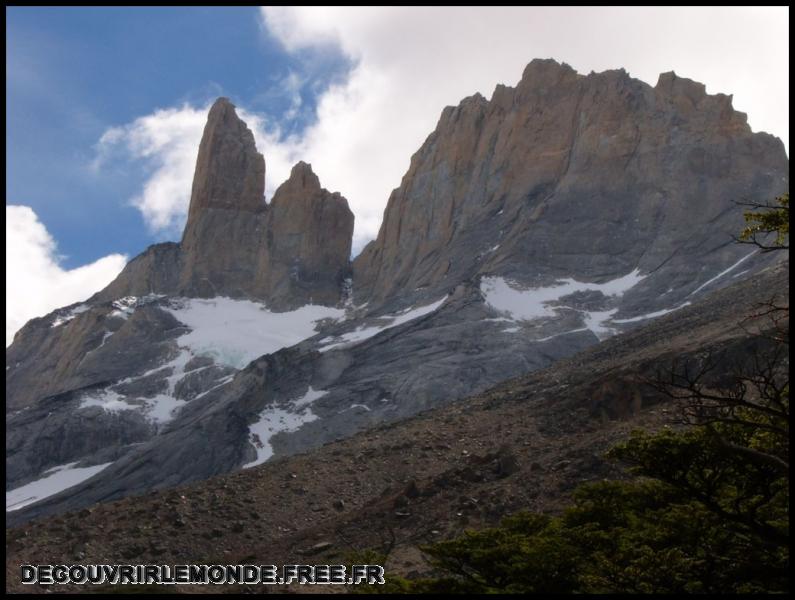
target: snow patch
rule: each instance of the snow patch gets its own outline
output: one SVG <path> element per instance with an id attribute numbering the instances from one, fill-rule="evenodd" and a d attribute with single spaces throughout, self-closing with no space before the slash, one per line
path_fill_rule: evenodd
<path id="1" fill-rule="evenodd" d="M 318 417 L 309 409 L 296 413 L 280 408 L 269 407 L 262 411 L 257 422 L 249 425 L 250 439 L 256 450 L 257 458 L 253 461 L 246 464 L 241 468 L 249 468 L 263 463 L 273 456 L 273 449 L 269 441 L 275 434 L 282 432 L 293 432 L 298 430 L 306 423 L 316 420 Z"/>
<path id="2" fill-rule="evenodd" d="M 77 315 L 90 309 L 90 306 L 86 304 L 81 304 L 76 307 L 72 309 L 65 315 L 56 318 L 52 323 L 50 327 L 53 328 L 57 327 L 75 318 Z"/>
<path id="3" fill-rule="evenodd" d="M 563 332 L 546 337 L 537 339 L 532 341 L 540 342 L 544 342 L 560 336 L 567 335 L 572 333 L 576 333 L 580 332 L 589 331 L 589 327 L 585 327 L 577 329 Z"/>
<path id="4" fill-rule="evenodd" d="M 755 250 L 743 257 L 726 269 L 707 281 L 691 292 L 688 296 L 692 296 L 701 290 L 722 277 L 733 270 L 747 259 L 756 254 L 757 250 Z"/>
<path id="5" fill-rule="evenodd" d="M 111 390 L 106 389 L 95 392 L 90 392 L 91 395 L 83 399 L 78 409 L 81 409 L 98 406 L 107 412 L 115 413 L 132 410 L 139 410 L 143 407 L 139 405 L 131 404 L 125 401 L 121 395 Z"/>
<path id="6" fill-rule="evenodd" d="M 615 329 L 608 326 L 607 323 L 611 320 L 613 315 L 619 310 L 617 308 L 607 311 L 584 311 L 583 314 L 586 328 L 595 334 L 600 341 L 618 333 Z"/>
<path id="7" fill-rule="evenodd" d="M 113 463 L 107 463 L 88 467 L 76 468 L 77 461 L 49 469 L 44 473 L 44 477 L 20 487 L 6 492 L 6 512 L 17 510 L 23 507 L 72 487 L 84 481 L 103 470 Z"/>
<path id="8" fill-rule="evenodd" d="M 359 343 L 370 338 L 387 329 L 398 326 L 433 312 L 436 310 L 447 300 L 447 296 L 431 304 L 425 306 L 414 308 L 409 308 L 394 314 L 377 318 L 390 321 L 384 325 L 365 326 L 363 324 L 353 331 L 334 338 L 325 338 L 319 343 L 328 342 L 332 343 L 319 348 L 319 352 L 325 352 L 334 348 L 351 344 Z"/>
<path id="9" fill-rule="evenodd" d="M 581 282 L 570 278 L 561 280 L 552 286 L 532 288 L 523 290 L 512 286 L 508 281 L 500 277 L 485 277 L 481 279 L 481 290 L 488 305 L 500 312 L 509 315 L 513 321 L 528 321 L 536 319 L 555 317 L 561 308 L 571 308 L 563 306 L 550 306 L 550 304 L 576 292 L 587 291 L 597 291 L 606 296 L 620 297 L 646 277 L 637 268 L 626 275 L 601 284 Z M 606 311 L 584 311 L 572 308 L 582 313 L 586 328 L 590 330 L 601 340 L 617 332 L 607 324 L 618 309 Z M 549 336 L 535 341 L 544 341 L 557 336 Z"/>
<path id="10" fill-rule="evenodd" d="M 487 304 L 500 312 L 509 314 L 513 320 L 529 320 L 555 317 L 560 307 L 552 307 L 547 305 L 573 293 L 583 291 L 597 291 L 606 296 L 621 296 L 646 277 L 637 269 L 624 276 L 601 284 L 581 282 L 571 279 L 563 279 L 554 286 L 533 288 L 522 290 L 511 286 L 508 281 L 500 277 L 482 277 L 480 286 Z"/>
<path id="11" fill-rule="evenodd" d="M 614 319 L 612 323 L 624 323 L 635 322 L 652 318 L 655 318 L 673 312 L 691 304 L 689 301 L 687 301 L 677 306 L 669 309 L 664 309 L 643 315 L 625 319 Z"/>
<path id="12" fill-rule="evenodd" d="M 302 397 L 297 399 L 293 401 L 293 406 L 296 408 L 302 408 L 312 403 L 316 400 L 328 394 L 328 392 L 323 390 L 314 390 L 310 385 L 308 390 Z"/>
<path id="13" fill-rule="evenodd" d="M 93 406 L 99 406 L 108 412 L 118 412 L 126 410 L 137 410 L 147 419 L 157 425 L 161 425 L 170 421 L 175 417 L 178 409 L 185 405 L 188 401 L 177 399 L 174 395 L 175 385 L 186 375 L 184 368 L 193 355 L 188 349 L 180 349 L 179 355 L 167 363 L 150 370 L 140 376 L 123 379 L 120 383 L 127 383 L 166 369 L 172 369 L 172 374 L 166 377 L 167 389 L 165 393 L 160 393 L 151 398 L 135 398 L 137 403 L 132 404 L 124 400 L 123 396 L 109 389 L 89 393 L 88 397 L 84 398 L 79 407 L 81 409 Z M 225 381 L 220 382 L 200 395 L 201 396 L 232 379 L 228 376 Z"/>
<path id="14" fill-rule="evenodd" d="M 195 355 L 210 355 L 217 363 L 241 369 L 256 358 L 296 344 L 315 334 L 316 323 L 323 319 L 339 319 L 344 317 L 345 310 L 315 305 L 307 305 L 293 311 L 278 313 L 271 312 L 264 305 L 246 300 L 237 300 L 225 297 L 218 297 L 210 299 L 180 299 L 177 306 L 167 309 L 179 320 L 192 330 L 178 339 L 180 345 L 189 348 Z"/>

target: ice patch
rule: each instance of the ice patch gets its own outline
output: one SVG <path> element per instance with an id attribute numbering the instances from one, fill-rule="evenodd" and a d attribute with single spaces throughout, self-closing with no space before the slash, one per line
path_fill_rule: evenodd
<path id="1" fill-rule="evenodd" d="M 180 299 L 178 308 L 167 309 L 179 320 L 192 330 L 178 339 L 179 344 L 188 348 L 195 354 L 212 356 L 217 363 L 241 369 L 256 358 L 296 344 L 314 334 L 317 322 L 326 318 L 337 319 L 344 317 L 345 310 L 315 305 L 307 305 L 293 311 L 278 313 L 271 312 L 262 305 L 248 300 L 235 300 L 224 296 L 211 299 Z"/>
<path id="2" fill-rule="evenodd" d="M 44 477 L 20 487 L 6 492 L 6 512 L 17 510 L 32 503 L 60 492 L 76 485 L 98 473 L 113 463 L 107 463 L 88 467 L 78 468 L 74 467 L 78 462 L 74 462 L 52 468 L 45 472 Z"/>
<path id="3" fill-rule="evenodd" d="M 395 327 L 431 313 L 438 309 L 447 299 L 447 295 L 445 297 L 433 303 L 422 307 L 414 308 L 409 308 L 396 314 L 379 317 L 379 319 L 388 319 L 391 321 L 384 325 L 367 326 L 362 325 L 355 330 L 333 339 L 331 338 L 324 338 L 321 342 L 331 342 L 330 344 L 319 348 L 319 352 L 325 352 L 334 348 L 350 344 L 359 343 L 374 336 L 387 329 Z"/>

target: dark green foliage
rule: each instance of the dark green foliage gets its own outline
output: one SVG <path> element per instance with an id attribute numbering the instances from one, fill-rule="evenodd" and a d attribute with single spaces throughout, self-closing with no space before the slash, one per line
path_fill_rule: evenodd
<path id="1" fill-rule="evenodd" d="M 788 587 L 788 549 L 778 538 L 787 532 L 786 477 L 772 476 L 777 492 L 772 500 L 763 503 L 749 494 L 751 481 L 736 473 L 732 459 L 715 469 L 715 478 L 704 464 L 713 451 L 699 452 L 699 447 L 711 445 L 695 431 L 680 433 L 665 431 L 656 435 L 638 434 L 614 453 L 634 462 L 640 472 L 648 462 L 673 484 L 657 478 L 605 482 L 583 486 L 576 491 L 573 505 L 560 516 L 554 517 L 524 512 L 505 519 L 500 526 L 466 534 L 457 539 L 436 544 L 423 548 L 441 577 L 414 581 L 387 576 L 386 593 L 494 593 L 722 593 L 786 591 Z M 716 509 L 701 499 L 713 496 L 719 498 Z M 659 452 L 660 461 L 650 460 L 653 453 Z M 774 535 L 766 537 L 763 523 Z M 767 507 L 757 515 L 756 505 Z"/>
<path id="2" fill-rule="evenodd" d="M 745 243 L 751 243 L 758 246 L 764 251 L 788 248 L 789 220 L 789 197 L 788 193 L 775 199 L 775 204 L 746 204 L 756 210 L 762 210 L 762 212 L 756 212 L 748 211 L 744 213 L 746 221 L 749 225 L 742 231 L 738 241 Z M 775 237 L 772 243 L 762 242 L 760 238 L 765 239 L 770 233 L 775 233 Z"/>

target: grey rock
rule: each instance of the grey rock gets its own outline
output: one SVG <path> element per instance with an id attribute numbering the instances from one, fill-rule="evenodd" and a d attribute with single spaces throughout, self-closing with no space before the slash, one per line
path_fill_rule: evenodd
<path id="1" fill-rule="evenodd" d="M 299 550 L 298 553 L 304 556 L 312 556 L 320 553 L 330 549 L 333 547 L 332 542 L 320 542 L 304 549 Z"/>

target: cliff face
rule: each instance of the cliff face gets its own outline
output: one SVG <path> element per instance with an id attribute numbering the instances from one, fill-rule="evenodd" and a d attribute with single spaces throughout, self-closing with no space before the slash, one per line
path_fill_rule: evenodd
<path id="1" fill-rule="evenodd" d="M 262 253 L 264 238 L 267 207 L 264 196 L 265 164 L 263 156 L 257 151 L 252 133 L 238 117 L 228 100 L 221 98 L 211 108 L 200 146 L 195 171 L 188 217 L 181 242 L 182 264 L 178 287 L 179 293 L 191 296 L 209 297 L 218 295 L 245 296 L 265 292 L 251 288 L 258 256 Z"/>
<path id="2" fill-rule="evenodd" d="M 703 85 L 665 72 L 654 88 L 619 70 L 584 76 L 552 60 L 533 60 L 516 88 L 497 86 L 490 101 L 477 94 L 443 111 L 437 127 L 414 156 L 401 184 L 390 196 L 379 235 L 354 261 L 354 286 L 357 302 L 421 293 L 436 295 L 458 281 L 485 273 L 506 275 L 529 282 L 562 276 L 593 280 L 625 273 L 637 268 L 646 273 L 662 267 L 676 273 L 679 282 L 698 282 L 694 253 L 718 264 L 740 256 L 748 248 L 726 247 L 742 223 L 742 210 L 733 200 L 770 198 L 788 186 L 788 160 L 781 141 L 768 134 L 751 132 L 744 114 L 733 110 L 730 95 L 707 95 Z"/>
<path id="3" fill-rule="evenodd" d="M 162 244 L 151 247 L 130 262 L 117 279 L 94 298 L 107 302 L 125 296 L 140 296 L 152 293 L 193 297 L 225 296 L 263 300 L 275 309 L 287 309 L 310 303 L 336 305 L 341 299 L 344 280 L 349 271 L 350 251 L 354 217 L 340 193 L 333 194 L 322 188 L 310 165 L 302 162 L 295 166 L 289 179 L 277 191 L 270 206 L 264 199 L 265 160 L 257 150 L 252 132 L 236 115 L 233 104 L 221 97 L 211 108 L 199 149 L 187 221 L 180 244 Z"/>
<path id="4" fill-rule="evenodd" d="M 278 188 L 269 207 L 267 223 L 267 251 L 263 253 L 257 273 L 257 286 L 267 290 L 271 299 L 288 305 L 298 297 L 305 302 L 332 305 L 340 301 L 341 283 L 348 276 L 354 220 L 346 200 L 339 194 L 321 188 L 319 180 L 307 163 L 300 162 L 292 168 L 290 178 Z"/>

